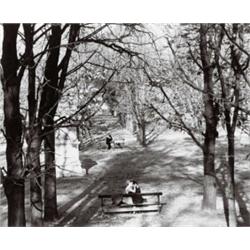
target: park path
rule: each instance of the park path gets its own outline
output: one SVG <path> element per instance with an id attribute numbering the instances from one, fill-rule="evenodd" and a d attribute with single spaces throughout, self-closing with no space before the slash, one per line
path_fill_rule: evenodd
<path id="1" fill-rule="evenodd" d="M 89 176 L 62 178 L 58 180 L 58 195 L 59 219 L 55 222 L 46 226 L 71 226 L 75 227 L 108 226 L 225 226 L 225 222 L 222 201 L 222 197 L 218 194 L 217 210 L 216 214 L 207 212 L 201 211 L 202 189 L 202 177 L 203 173 L 201 152 L 187 135 L 177 132 L 169 132 L 159 137 L 155 143 L 145 149 L 141 148 L 132 140 L 122 149 L 85 151 L 85 155 L 98 162 L 98 164 L 89 170 Z M 100 210 L 100 202 L 98 199 L 98 194 L 107 192 L 112 193 L 123 192 L 125 185 L 126 179 L 136 179 L 141 186 L 143 192 L 154 192 L 159 191 L 163 192 L 162 201 L 165 204 L 162 209 L 161 213 L 130 214 L 108 215 L 103 215 Z M 244 189 L 245 193 L 250 193 L 250 186 L 248 185 L 250 177 L 249 165 L 249 161 L 240 161 L 240 175 L 237 176 L 244 182 Z M 245 155 L 247 148 L 243 147 L 239 148 L 239 155 Z M 250 200 L 248 199 L 248 206 L 250 206 Z"/>
<path id="2" fill-rule="evenodd" d="M 182 219 L 186 225 L 190 225 L 190 219 L 196 214 L 195 224 L 202 218 L 204 218 L 200 224 L 206 224 L 212 215 L 205 215 L 200 213 L 200 207 L 202 196 L 202 159 L 199 150 L 188 137 L 183 134 L 176 132 L 162 137 L 154 144 L 144 149 L 134 143 L 132 143 L 121 150 L 114 149 L 102 164 L 102 168 L 106 168 L 98 178 L 97 178 L 86 188 L 82 187 L 82 192 L 77 196 L 59 209 L 61 217 L 54 226 L 177 226 L 182 225 Z M 100 210 L 100 202 L 97 197 L 101 193 L 117 193 L 124 191 L 125 183 L 127 179 L 135 179 L 140 183 L 143 192 L 155 192 L 159 191 L 163 192 L 162 203 L 164 203 L 161 213 L 129 214 L 107 215 L 103 215 Z M 218 214 L 216 223 L 221 225 L 224 218 L 222 214 Z M 92 171 L 92 175 L 94 170 L 99 171 L 95 166 Z M 101 152 L 102 156 L 107 153 Z"/>
<path id="3" fill-rule="evenodd" d="M 74 200 L 71 200 L 67 210 L 65 209 L 63 215 L 56 225 L 58 226 L 149 226 L 226 226 L 223 209 L 222 197 L 218 193 L 217 204 L 217 211 L 213 213 L 201 210 L 201 205 L 203 189 L 202 182 L 203 178 L 202 155 L 200 151 L 197 147 L 187 135 L 177 132 L 171 132 L 161 136 L 153 145 L 145 149 L 140 147 L 134 143 L 121 150 L 113 150 L 109 158 L 102 163 L 105 170 L 97 179 Z M 143 192 L 154 192 L 159 191 L 163 192 L 162 203 L 164 203 L 161 213 L 122 214 L 110 215 L 105 215 L 101 213 L 100 202 L 97 197 L 101 193 L 112 193 L 123 192 L 126 180 L 131 178 L 137 180 L 140 184 Z M 247 185 L 250 177 L 248 168 L 249 162 L 243 159 L 247 149 L 246 147 L 239 144 L 237 151 L 240 161 L 236 165 L 240 166 L 240 171 L 241 175 L 238 175 L 239 180 L 244 181 L 244 192 L 249 194 L 249 185 Z M 225 147 L 223 137 L 217 147 Z M 250 202 L 249 197 L 246 205 L 250 208 Z"/>
<path id="4" fill-rule="evenodd" d="M 123 192 L 125 185 L 127 179 L 138 177 L 140 174 L 140 170 L 133 164 L 129 164 L 129 158 L 136 155 L 141 151 L 140 147 L 127 147 L 123 149 L 114 149 L 110 152 L 110 156 L 106 158 L 105 163 L 103 160 L 100 166 L 99 163 L 98 168 L 103 168 L 99 173 L 97 167 L 93 167 L 89 175 L 90 179 L 95 169 L 98 174 L 94 180 L 87 186 L 86 185 L 82 186 L 82 192 L 68 202 L 59 207 L 60 219 L 53 226 L 87 226 L 90 219 L 95 215 L 100 215 L 100 202 L 98 199 L 98 195 L 102 193 Z M 107 152 L 102 152 L 107 155 Z"/>

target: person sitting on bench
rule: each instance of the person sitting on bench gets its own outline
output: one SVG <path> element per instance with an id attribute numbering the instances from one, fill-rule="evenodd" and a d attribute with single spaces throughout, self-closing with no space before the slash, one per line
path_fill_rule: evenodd
<path id="1" fill-rule="evenodd" d="M 146 200 L 142 198 L 141 191 L 140 187 L 136 181 L 134 180 L 129 180 L 128 182 L 127 180 L 127 185 L 125 189 L 126 194 L 132 195 L 131 196 L 133 204 L 137 204 L 142 203 Z"/>

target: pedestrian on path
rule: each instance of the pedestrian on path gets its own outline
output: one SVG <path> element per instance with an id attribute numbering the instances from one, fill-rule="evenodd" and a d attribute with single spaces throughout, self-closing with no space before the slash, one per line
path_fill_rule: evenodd
<path id="1" fill-rule="evenodd" d="M 106 138 L 106 143 L 109 151 L 111 148 L 111 143 L 113 140 L 112 136 L 110 135 L 112 134 L 108 134 L 108 136 Z"/>

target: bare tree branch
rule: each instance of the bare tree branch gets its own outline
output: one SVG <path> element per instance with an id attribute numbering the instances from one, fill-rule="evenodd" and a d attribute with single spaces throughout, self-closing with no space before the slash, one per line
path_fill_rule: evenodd
<path id="1" fill-rule="evenodd" d="M 184 121 L 183 122 L 182 116 L 171 101 L 167 94 L 164 90 L 163 87 L 160 86 L 160 89 L 164 96 L 167 100 L 170 106 L 174 111 L 179 118 L 181 123 L 186 130 L 187 132 L 191 137 L 198 147 L 199 147 L 203 150 L 204 149 L 203 146 L 195 136 L 192 130 L 188 127 Z"/>
<path id="2" fill-rule="evenodd" d="M 98 89 L 91 97 L 87 102 L 82 105 L 81 106 L 79 109 L 72 114 L 67 117 L 62 119 L 60 118 L 56 121 L 55 122 L 55 127 L 59 127 L 64 123 L 68 121 L 74 117 L 78 114 L 91 103 L 96 96 L 102 91 L 111 80 L 117 71 L 119 69 L 115 69 L 109 77 L 104 83 L 101 88 Z"/>

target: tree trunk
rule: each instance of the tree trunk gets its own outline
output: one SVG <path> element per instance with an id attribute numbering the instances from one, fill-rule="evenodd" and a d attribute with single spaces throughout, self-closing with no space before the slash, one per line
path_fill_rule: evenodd
<path id="1" fill-rule="evenodd" d="M 228 198 L 229 210 L 228 215 L 229 213 L 229 218 L 228 222 L 230 227 L 237 226 L 237 219 L 235 201 L 236 203 L 235 194 L 235 182 L 234 178 L 235 164 L 235 131 L 238 119 L 239 108 L 240 102 L 240 87 L 242 68 L 240 61 L 242 52 L 233 44 L 231 46 L 231 66 L 234 72 L 235 79 L 233 84 L 230 88 L 233 90 L 234 104 L 234 108 L 224 100 L 226 122 L 228 145 L 228 171 L 229 175 L 228 186 L 228 195 L 227 193 Z M 237 24 L 233 24 L 233 35 L 232 39 L 237 43 L 241 45 L 243 44 L 242 28 Z M 224 97 L 228 98 L 232 96 L 230 89 L 229 91 L 224 92 Z"/>
<path id="2" fill-rule="evenodd" d="M 49 39 L 49 46 L 50 52 L 46 63 L 44 76 L 44 84 L 39 111 L 39 121 L 43 121 L 44 129 L 43 128 L 44 136 L 45 158 L 45 166 L 46 170 L 45 177 L 45 192 L 44 196 L 45 200 L 44 210 L 44 217 L 47 221 L 55 219 L 58 214 L 57 209 L 56 186 L 55 150 L 55 142 L 54 119 L 62 92 L 67 75 L 68 67 L 75 41 L 77 37 L 80 28 L 80 24 L 71 24 L 69 34 L 68 44 L 65 54 L 60 63 L 59 64 L 60 49 L 62 34 L 61 25 L 52 25 L 51 31 L 51 35 Z"/>
<path id="3" fill-rule="evenodd" d="M 235 197 L 232 197 L 232 195 L 234 192 L 234 191 L 231 185 L 230 184 L 229 192 L 230 192 L 228 200 L 228 226 L 231 227 L 237 227 L 237 219 L 236 210 L 235 201 Z"/>
<path id="4" fill-rule="evenodd" d="M 223 199 L 224 210 L 226 221 L 228 227 L 237 226 L 237 220 L 235 202 L 235 189 L 233 184 L 232 186 L 232 180 L 230 172 L 231 170 L 229 166 L 228 160 L 226 156 L 225 158 L 221 158 L 221 164 L 220 171 L 222 175 L 220 179 L 218 179 L 218 184 L 220 187 L 222 193 Z"/>
<path id="5" fill-rule="evenodd" d="M 203 98 L 205 109 L 204 114 L 206 127 L 204 145 L 203 151 L 204 161 L 204 190 L 203 203 L 202 205 L 203 209 L 216 209 L 216 181 L 214 161 L 215 161 L 215 145 L 217 134 L 217 124 L 218 120 L 216 110 L 216 105 L 213 100 L 214 94 L 213 71 L 213 67 L 211 63 L 211 56 L 208 50 L 207 31 L 209 27 L 205 24 L 201 24 L 200 29 L 200 49 L 203 72 L 204 91 Z"/>
<path id="6" fill-rule="evenodd" d="M 240 85 L 242 68 L 240 63 L 241 53 L 236 46 L 232 44 L 231 47 L 231 66 L 234 72 L 235 79 L 232 85 L 228 84 L 228 85 L 224 83 L 224 78 L 221 77 L 222 96 L 224 103 L 224 112 L 227 132 L 228 146 L 228 165 L 227 163 L 228 174 L 227 189 L 226 194 L 228 201 L 228 227 L 237 226 L 237 219 L 235 201 L 236 203 L 235 194 L 235 182 L 234 178 L 235 160 L 235 131 L 238 119 L 238 115 L 240 102 Z M 238 24 L 233 24 L 233 39 L 236 43 L 242 44 L 243 40 L 242 39 L 243 37 L 241 33 L 243 29 L 240 29 Z M 234 107 L 227 101 L 233 96 Z M 233 89 L 233 95 L 231 94 Z"/>
<path id="7" fill-rule="evenodd" d="M 58 86 L 58 64 L 60 51 L 61 35 L 61 29 L 60 25 L 52 25 L 51 35 L 49 38 L 49 49 L 51 49 L 50 53 L 48 53 L 48 58 L 46 62 L 45 70 L 44 75 L 44 85 L 42 91 L 38 117 L 39 119 L 39 123 L 43 124 L 42 136 L 44 141 L 45 159 L 45 169 L 44 192 L 44 219 L 47 221 L 52 221 L 56 218 L 58 213 L 57 210 L 56 185 L 55 153 L 55 142 L 54 127 L 53 129 L 54 122 L 53 122 L 57 107 L 57 102 L 59 101 Z"/>
<path id="8" fill-rule="evenodd" d="M 228 226 L 232 227 L 236 227 L 237 225 L 237 219 L 235 201 L 235 189 L 234 170 L 235 166 L 234 165 L 234 159 L 235 151 L 234 146 L 235 142 L 234 137 L 234 131 L 231 131 L 231 128 L 228 132 L 228 165 L 227 163 L 228 169 L 228 177 L 227 190 L 226 194 L 228 201 Z"/>
<path id="9" fill-rule="evenodd" d="M 40 158 L 41 140 L 39 130 L 38 128 L 33 128 L 35 133 L 31 136 L 30 141 L 28 147 L 29 147 L 27 156 L 28 158 L 29 170 L 31 174 L 30 177 L 31 177 L 30 182 L 30 194 L 31 214 L 31 226 L 42 226 L 43 224 L 43 219 L 42 221 L 43 213 L 42 191 L 41 173 Z"/>
<path id="10" fill-rule="evenodd" d="M 37 124 L 36 112 L 37 108 L 36 91 L 36 71 L 34 59 L 33 48 L 34 25 L 30 24 L 23 24 L 24 29 L 26 49 L 25 51 L 27 60 L 28 70 L 28 96 L 29 118 L 29 132 L 27 140 L 28 147 L 27 148 L 27 160 L 28 158 L 27 166 L 30 173 L 30 193 L 31 215 L 31 226 L 42 226 L 42 210 L 43 206 L 42 197 L 41 169 L 40 162 L 40 152 L 41 146 L 40 129 L 40 125 Z"/>
<path id="11" fill-rule="evenodd" d="M 227 131 L 228 147 L 228 160 L 226 164 L 227 175 L 225 189 L 224 194 L 225 192 L 226 200 L 225 213 L 228 226 L 237 226 L 237 220 L 235 202 L 235 192 L 234 171 L 235 151 L 234 147 L 235 142 L 234 138 L 235 130 L 238 118 L 240 89 L 239 87 L 241 75 L 240 61 L 241 53 L 233 44 L 230 46 L 231 52 L 231 66 L 234 72 L 235 80 L 232 85 L 230 82 L 226 82 L 220 62 L 220 54 L 217 52 L 216 55 L 216 64 L 219 76 L 221 87 L 221 98 L 223 102 L 225 122 Z M 242 42 L 242 36 L 238 34 L 241 32 L 238 28 L 238 24 L 233 24 L 233 30 L 232 28 L 234 34 L 232 39 L 237 43 L 237 39 L 239 39 L 238 43 L 241 44 Z M 221 50 L 221 47 L 224 34 L 225 25 L 222 25 L 222 27 L 217 51 Z M 229 100 L 234 101 L 234 106 L 233 108 Z"/>
<path id="12" fill-rule="evenodd" d="M 205 139 L 204 148 L 203 158 L 204 172 L 204 190 L 202 206 L 203 209 L 216 209 L 216 192 L 217 194 L 215 171 L 214 165 L 215 151 L 215 139 L 213 136 L 209 138 L 209 136 L 208 135 Z"/>
<path id="13" fill-rule="evenodd" d="M 4 188 L 8 204 L 8 226 L 25 226 L 25 213 L 24 200 L 25 196 L 24 187 L 23 166 L 22 155 L 22 121 L 20 111 L 19 96 L 20 98 L 20 78 L 17 74 L 18 67 L 18 63 L 16 45 L 17 34 L 19 26 L 18 24 L 6 24 L 4 27 L 3 52 L 2 57 L 3 79 L 2 83 L 4 96 L 4 122 L 7 145 L 6 151 L 7 165 L 7 176 L 4 182 Z"/>
<path id="14" fill-rule="evenodd" d="M 57 197 L 56 182 L 56 178 L 55 157 L 55 134 L 54 129 L 51 129 L 46 133 L 44 142 L 45 158 L 45 173 L 46 171 L 44 183 L 45 187 L 44 192 L 44 219 L 47 221 L 51 221 L 55 220 L 58 216 L 57 205 Z M 51 125 L 53 126 L 53 124 L 51 121 Z"/>
<path id="15" fill-rule="evenodd" d="M 25 213 L 25 204 L 24 199 L 25 195 L 24 186 L 24 179 L 20 178 L 15 178 L 11 176 L 12 177 L 5 177 L 4 182 L 4 188 L 7 199 L 8 207 L 8 226 L 13 227 L 17 226 L 18 227 L 22 226 L 26 226 Z"/>
<path id="16" fill-rule="evenodd" d="M 138 135 L 138 141 L 140 142 L 141 146 L 145 147 L 147 146 L 146 143 L 146 130 L 145 123 L 142 119 L 140 124 L 138 124 L 138 133 L 137 131 Z"/>

